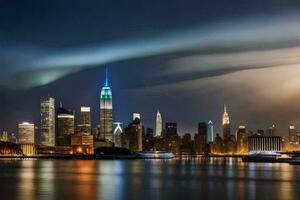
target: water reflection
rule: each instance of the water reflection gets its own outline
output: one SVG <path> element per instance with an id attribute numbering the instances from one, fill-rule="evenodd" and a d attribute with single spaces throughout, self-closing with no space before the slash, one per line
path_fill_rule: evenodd
<path id="1" fill-rule="evenodd" d="M 18 160 L 0 161 L 0 191 L 5 199 L 88 199 L 190 199 L 283 199 L 300 199 L 300 166 L 293 166 L 285 164 L 243 163 L 241 160 L 233 158 L 205 158 L 195 158 L 164 160 L 64 160 Z"/>

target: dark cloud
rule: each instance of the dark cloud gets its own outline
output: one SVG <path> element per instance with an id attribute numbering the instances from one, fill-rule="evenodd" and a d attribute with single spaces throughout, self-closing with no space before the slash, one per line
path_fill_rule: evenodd
<path id="1" fill-rule="evenodd" d="M 15 124 L 22 120 L 31 120 L 38 123 L 39 98 L 49 94 L 65 102 L 66 107 L 77 110 L 81 104 L 92 105 L 94 125 L 98 124 L 98 101 L 102 80 L 102 69 L 104 65 L 109 65 L 114 96 L 115 120 L 128 121 L 131 111 L 141 111 L 144 124 L 153 126 L 155 110 L 159 106 L 165 120 L 179 121 L 181 131 L 195 131 L 197 122 L 211 119 L 219 126 L 223 102 L 229 104 L 234 126 L 240 123 L 247 123 L 254 129 L 276 121 L 283 128 L 289 117 L 297 121 L 297 105 L 287 109 L 285 105 L 296 101 L 297 89 L 293 88 L 287 93 L 288 87 L 281 90 L 281 83 L 289 83 L 297 73 L 287 73 L 285 79 L 273 78 L 286 70 L 277 71 L 279 65 L 290 71 L 298 64 L 300 29 L 298 9 L 300 5 L 298 1 L 267 0 L 263 1 L 242 1 L 238 0 L 224 1 L 138 1 L 75 1 L 17 1 L 1 2 L 0 11 L 0 63 L 1 67 L 0 82 L 0 110 L 6 114 L 0 116 L 0 129 L 15 129 Z M 256 83 L 254 72 L 263 72 L 264 76 Z M 273 90 L 288 98 L 284 99 L 269 92 Z M 268 104 L 261 103 L 261 99 L 272 103 Z M 238 78 L 237 74 L 243 75 L 243 79 Z"/>

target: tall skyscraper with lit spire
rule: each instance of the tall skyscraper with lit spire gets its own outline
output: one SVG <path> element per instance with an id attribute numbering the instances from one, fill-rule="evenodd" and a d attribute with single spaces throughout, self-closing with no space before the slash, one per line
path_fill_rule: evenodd
<path id="1" fill-rule="evenodd" d="M 224 110 L 222 120 L 222 135 L 223 139 L 224 139 L 230 136 L 230 123 L 229 116 L 227 112 L 227 107 L 225 103 L 224 105 Z"/>
<path id="2" fill-rule="evenodd" d="M 159 111 L 160 110 L 157 110 L 156 119 L 156 126 L 155 137 L 160 137 L 162 133 L 162 117 Z"/>
<path id="3" fill-rule="evenodd" d="M 113 129 L 112 110 L 113 109 L 112 102 L 112 94 L 111 89 L 109 85 L 108 72 L 107 67 L 106 69 L 105 83 L 104 86 L 102 88 L 100 96 L 100 130 L 98 135 L 98 139 L 104 139 L 109 141 L 113 141 Z"/>

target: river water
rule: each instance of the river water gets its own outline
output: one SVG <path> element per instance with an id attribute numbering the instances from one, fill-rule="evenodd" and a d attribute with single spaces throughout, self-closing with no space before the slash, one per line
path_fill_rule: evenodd
<path id="1" fill-rule="evenodd" d="M 33 199 L 53 199 L 74 200 L 99 199 L 103 200 L 122 199 L 186 199 L 272 199 L 270 200 L 282 199 L 286 200 L 293 199 L 300 199 L 300 166 L 295 166 L 287 164 L 271 163 L 243 163 L 240 159 L 234 158 L 194 158 L 192 159 L 152 160 L 4 160 L 0 160 L 0 199 L 18 199 L 22 200 Z"/>

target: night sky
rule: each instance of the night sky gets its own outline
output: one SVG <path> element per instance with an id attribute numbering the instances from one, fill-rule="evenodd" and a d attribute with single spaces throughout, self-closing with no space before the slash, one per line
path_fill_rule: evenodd
<path id="1" fill-rule="evenodd" d="M 229 0 L 185 1 L 181 0 L 163 1 L 143 1 L 139 0 L 121 1 L 102 1 L 98 0 L 80 1 L 73 0 L 25 1 L 0 1 L 0 130 L 16 131 L 17 123 L 26 120 L 39 124 L 39 101 L 42 96 L 54 96 L 57 102 L 62 101 L 65 107 L 76 111 L 77 116 L 81 105 L 92 106 L 93 128 L 98 124 L 99 112 L 99 94 L 104 81 L 104 67 L 108 67 L 113 96 L 114 120 L 129 123 L 132 118 L 132 112 L 140 112 L 144 126 L 153 128 L 157 107 L 161 112 L 163 121 L 173 121 L 178 122 L 179 133 L 196 132 L 198 122 L 213 120 L 216 131 L 220 131 L 223 104 L 227 103 L 233 131 L 240 124 L 245 124 L 250 130 L 265 129 L 274 123 L 281 134 L 286 134 L 290 121 L 300 128 L 300 2 L 296 0 Z"/>

